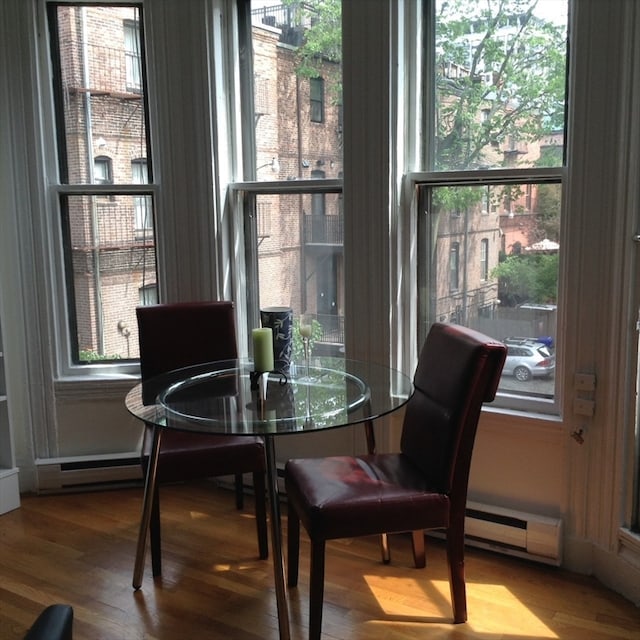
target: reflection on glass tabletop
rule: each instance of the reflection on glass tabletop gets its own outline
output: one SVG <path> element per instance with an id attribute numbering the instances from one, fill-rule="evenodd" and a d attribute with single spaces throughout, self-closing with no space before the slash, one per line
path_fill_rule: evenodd
<path id="1" fill-rule="evenodd" d="M 167 428 L 215 434 L 254 435 L 274 435 L 326 429 L 359 423 L 382 416 L 399 408 L 407 401 L 413 390 L 412 380 L 400 372 L 374 363 L 337 358 L 319 358 L 309 368 L 293 365 L 287 373 L 271 372 L 267 376 L 266 399 L 262 400 L 251 360 L 233 360 L 205 363 L 170 372 L 138 384 L 127 395 L 126 406 L 132 414 L 148 423 Z"/>

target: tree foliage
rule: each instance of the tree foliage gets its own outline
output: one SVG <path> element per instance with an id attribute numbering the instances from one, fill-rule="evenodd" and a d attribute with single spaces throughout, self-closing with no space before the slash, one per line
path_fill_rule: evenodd
<path id="1" fill-rule="evenodd" d="M 341 71 L 342 49 L 342 0 L 314 0 L 303 2 L 296 0 L 283 0 L 283 4 L 292 8 L 296 13 L 296 22 L 304 27 L 304 36 L 303 45 L 297 50 L 297 72 L 300 76 L 309 78 L 320 77 L 327 73 L 327 62 L 335 63 L 333 73 L 332 84 L 341 95 L 342 84 Z"/>
<path id="2" fill-rule="evenodd" d="M 559 213 L 561 209 L 561 186 L 558 184 L 539 184 L 537 196 L 538 197 L 537 210 L 538 213 L 536 221 L 535 237 L 530 240 L 534 242 L 547 238 L 555 241 L 559 241 L 560 235 L 560 220 Z"/>
<path id="3" fill-rule="evenodd" d="M 442 170 L 463 170 L 496 165 L 488 150 L 516 142 L 538 141 L 551 132 L 562 128 L 564 120 L 565 34 L 562 27 L 535 17 L 536 0 L 442 0 L 438 5 L 436 37 L 437 94 L 436 168 Z"/>
<path id="4" fill-rule="evenodd" d="M 503 305 L 512 306 L 526 302 L 541 304 L 553 304 L 557 302 L 558 253 L 552 254 L 531 255 L 523 254 L 509 256 L 492 271 L 491 276 L 499 280 L 499 295 Z"/>
<path id="5" fill-rule="evenodd" d="M 562 128 L 564 122 L 565 28 L 535 17 L 536 0 L 437 0 L 436 5 L 436 170 L 463 170 L 496 165 L 496 159 L 488 151 L 511 141 L 525 142 L 539 140 L 545 135 Z M 283 0 L 296 14 L 296 22 L 304 27 L 304 41 L 298 52 L 297 72 L 303 77 L 319 77 L 327 72 L 326 61 L 336 63 L 335 74 L 340 74 L 342 54 L 342 0 Z M 341 77 L 335 85 L 341 91 Z M 454 66 L 459 72 L 450 73 Z"/>
<path id="6" fill-rule="evenodd" d="M 456 171 L 517 166 L 520 150 L 528 143 L 537 143 L 563 129 L 565 115 L 566 27 L 541 19 L 536 14 L 538 0 L 435 0 L 435 136 L 434 169 L 438 171 Z M 305 24 L 305 39 L 298 52 L 298 73 L 307 77 L 317 77 L 325 73 L 327 60 L 339 64 L 341 57 L 341 0 L 309 0 L 301 4 L 295 0 L 284 0 L 285 4 L 299 7 L 301 24 Z M 491 275 L 499 279 L 500 297 L 506 305 L 527 301 L 542 303 L 556 301 L 558 255 L 521 255 L 507 257 Z M 485 189 L 473 186 L 441 187 L 432 190 L 434 212 L 475 212 L 487 194 Z M 560 185 L 538 185 L 538 221 L 531 242 L 545 238 L 559 240 Z M 523 194 L 519 185 L 495 185 L 489 189 L 490 204 L 501 206 L 515 202 Z M 562 162 L 561 147 L 541 147 L 540 157 L 535 164 L 539 167 L 560 166 Z M 566 6 L 559 3 L 559 11 Z"/>

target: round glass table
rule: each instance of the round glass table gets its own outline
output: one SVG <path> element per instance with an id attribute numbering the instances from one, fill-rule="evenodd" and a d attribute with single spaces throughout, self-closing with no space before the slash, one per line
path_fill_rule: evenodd
<path id="1" fill-rule="evenodd" d="M 320 358 L 309 368 L 292 366 L 287 374 L 278 372 L 256 373 L 251 360 L 233 360 L 205 363 L 169 372 L 136 385 L 126 396 L 126 407 L 135 416 L 153 428 L 153 443 L 148 466 L 133 583 L 135 590 L 141 587 L 145 559 L 146 539 L 151 512 L 162 430 L 169 429 L 224 435 L 263 436 L 265 444 L 268 495 L 270 506 L 271 538 L 280 638 L 287 640 L 290 636 L 285 586 L 274 440 L 276 436 L 314 432 L 359 424 L 364 424 L 369 452 L 374 451 L 373 420 L 403 407 L 413 391 L 412 381 L 400 372 L 374 363 L 337 358 Z"/>

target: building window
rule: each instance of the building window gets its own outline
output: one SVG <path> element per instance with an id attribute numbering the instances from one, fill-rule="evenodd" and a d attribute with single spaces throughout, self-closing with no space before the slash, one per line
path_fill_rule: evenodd
<path id="1" fill-rule="evenodd" d="M 309 82 L 310 84 L 310 118 L 311 122 L 322 123 L 324 120 L 324 79 L 319 77 L 317 78 L 310 78 Z"/>
<path id="2" fill-rule="evenodd" d="M 489 240 L 485 238 L 481 240 L 480 245 L 480 277 L 481 281 L 487 281 L 489 276 L 488 256 L 489 248 Z"/>
<path id="3" fill-rule="evenodd" d="M 157 287 L 155 283 L 145 285 L 139 289 L 139 305 L 144 306 L 158 304 L 159 301 Z"/>
<path id="4" fill-rule="evenodd" d="M 134 203 L 135 229 L 137 233 L 141 232 L 145 235 L 153 229 L 152 200 L 150 196 L 134 196 Z M 132 161 L 132 184 L 148 184 L 148 175 L 146 159 L 137 159 Z"/>
<path id="5" fill-rule="evenodd" d="M 112 163 L 111 159 L 105 156 L 99 156 L 94 159 L 94 165 L 93 169 L 94 173 L 93 180 L 94 184 L 113 184 Z"/>
<path id="6" fill-rule="evenodd" d="M 142 62 L 140 46 L 140 31 L 139 22 L 128 20 L 123 21 L 124 43 L 125 67 L 126 88 L 127 92 L 138 93 L 142 91 Z"/>
<path id="7" fill-rule="evenodd" d="M 451 244 L 449 262 L 449 289 L 453 292 L 458 291 L 459 287 L 460 257 L 460 245 L 457 241 Z"/>
<path id="8" fill-rule="evenodd" d="M 326 200 L 326 195 L 323 193 L 315 193 L 311 196 L 312 200 L 311 211 L 313 216 L 325 216 Z M 313 170 L 311 173 L 311 179 L 325 179 L 325 172 L 321 170 Z"/>
<path id="9" fill-rule="evenodd" d="M 150 187 L 146 160 L 149 156 L 145 93 L 140 40 L 141 8 L 140 3 L 105 5 L 53 2 L 48 5 L 49 12 L 53 94 L 55 98 L 60 183 L 51 180 L 57 192 L 67 284 L 68 352 L 73 355 L 69 366 L 100 361 L 113 361 L 138 356 L 125 345 L 118 327 L 136 325 L 135 308 L 140 302 L 138 291 L 156 283 L 156 257 L 152 223 L 153 193 Z M 127 87 L 137 91 L 123 99 L 122 58 L 126 59 Z M 92 166 L 88 163 L 89 152 L 109 151 L 93 156 Z M 120 42 L 120 49 L 109 43 Z M 124 46 L 122 42 L 123 24 L 125 35 Z M 144 231 L 142 243 L 139 231 Z"/>

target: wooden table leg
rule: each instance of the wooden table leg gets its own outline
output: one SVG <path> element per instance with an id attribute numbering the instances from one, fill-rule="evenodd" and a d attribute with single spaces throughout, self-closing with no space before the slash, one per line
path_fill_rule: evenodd
<path id="1" fill-rule="evenodd" d="M 153 433 L 152 446 L 147 466 L 144 491 L 142 512 L 138 537 L 132 585 L 135 590 L 141 588 L 144 571 L 146 546 L 152 510 L 154 494 L 156 486 L 157 472 L 162 428 L 157 426 L 153 426 Z"/>

